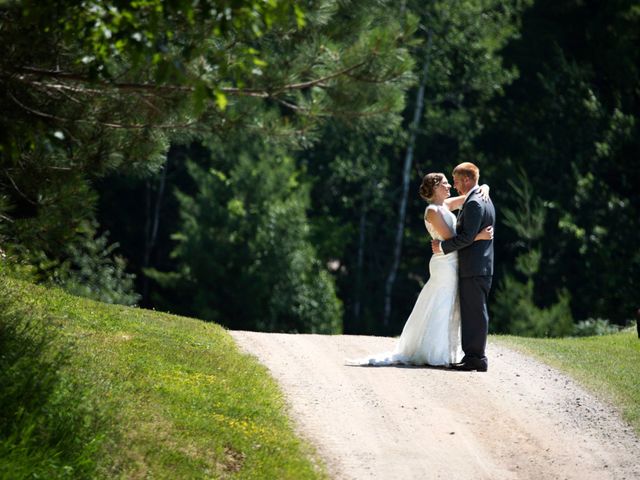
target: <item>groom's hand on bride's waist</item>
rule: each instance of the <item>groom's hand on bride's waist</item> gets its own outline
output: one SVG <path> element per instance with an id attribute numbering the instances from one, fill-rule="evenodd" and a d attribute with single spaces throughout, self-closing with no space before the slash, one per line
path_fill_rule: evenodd
<path id="1" fill-rule="evenodd" d="M 432 240 L 431 243 L 432 248 L 432 252 L 435 254 L 438 253 L 442 253 L 441 244 L 440 240 Z"/>

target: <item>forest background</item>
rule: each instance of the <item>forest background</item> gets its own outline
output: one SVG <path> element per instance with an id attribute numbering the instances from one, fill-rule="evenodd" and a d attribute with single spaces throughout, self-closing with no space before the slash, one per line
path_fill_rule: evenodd
<path id="1" fill-rule="evenodd" d="M 342 1 L 175 0 L 50 2 L 4 0 L 0 2 L 0 266 L 2 273 L 60 286 L 73 293 L 108 302 L 136 305 L 196 317 L 236 329 L 296 332 L 398 334 L 428 276 L 429 247 L 418 190 L 423 175 L 436 170 L 449 174 L 457 162 L 474 161 L 488 185 L 498 213 L 495 243 L 497 268 L 490 301 L 492 331 L 542 337 L 598 333 L 629 323 L 640 306 L 636 293 L 640 276 L 640 129 L 640 7 L 631 0 L 601 2 L 572 0 Z"/>

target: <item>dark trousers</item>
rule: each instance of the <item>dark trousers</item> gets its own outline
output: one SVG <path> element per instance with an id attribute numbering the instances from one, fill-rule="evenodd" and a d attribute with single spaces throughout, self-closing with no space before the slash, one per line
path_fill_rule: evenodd
<path id="1" fill-rule="evenodd" d="M 485 351 L 487 339 L 489 318 L 487 306 L 487 301 L 492 282 L 492 276 L 476 276 L 472 277 L 461 277 L 459 284 L 459 292 L 461 316 L 461 335 L 462 347 L 464 354 L 464 361 L 468 361 L 479 360 L 486 363 L 486 358 Z"/>

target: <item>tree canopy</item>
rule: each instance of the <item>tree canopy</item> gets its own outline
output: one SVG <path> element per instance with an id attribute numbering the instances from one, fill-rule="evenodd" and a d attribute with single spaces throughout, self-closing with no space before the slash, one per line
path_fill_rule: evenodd
<path id="1" fill-rule="evenodd" d="M 0 1 L 0 247 L 10 260 L 3 269 L 96 298 L 172 310 L 243 328 L 358 333 L 398 333 L 427 277 L 428 246 L 422 219 L 425 205 L 416 192 L 422 175 L 433 170 L 448 173 L 459 161 L 475 161 L 498 209 L 497 270 L 491 304 L 493 330 L 535 335 L 571 334 L 580 321 L 599 318 L 623 325 L 638 307 L 634 293 L 640 277 L 638 171 L 639 71 L 640 15 L 633 1 L 595 2 L 533 0 L 438 2 L 367 0 L 252 0 L 206 1 L 169 0 L 52 2 Z"/>

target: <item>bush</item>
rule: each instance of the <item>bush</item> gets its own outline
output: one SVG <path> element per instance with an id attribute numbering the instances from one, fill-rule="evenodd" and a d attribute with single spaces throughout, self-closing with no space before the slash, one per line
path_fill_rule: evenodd
<path id="1" fill-rule="evenodd" d="M 9 290 L 0 276 L 0 479 L 45 478 L 50 479 L 77 478 L 94 478 L 96 467 L 96 455 L 101 444 L 100 419 L 95 407 L 88 399 L 88 391 L 72 379 L 66 372 L 69 348 L 59 338 L 51 319 L 38 315 L 30 305 L 19 305 L 11 299 Z"/>
<path id="2" fill-rule="evenodd" d="M 5 244 L 6 251 L 0 249 L 0 274 L 5 274 L 14 278 L 31 282 L 60 287 L 72 294 L 107 303 L 120 304 L 131 306 L 136 304 L 141 296 L 134 291 L 135 275 L 125 272 L 126 261 L 113 253 L 119 244 L 109 244 L 106 232 L 97 236 L 97 223 L 93 221 L 85 221 L 77 229 L 75 239 L 61 247 L 60 252 L 46 252 L 40 249 L 14 244 Z"/>
<path id="3" fill-rule="evenodd" d="M 570 308 L 570 295 L 565 289 L 559 293 L 557 302 L 549 307 L 545 308 L 538 307 L 534 302 L 533 295 L 533 281 L 529 279 L 527 283 L 520 282 L 510 275 L 506 275 L 496 294 L 496 300 L 493 307 L 493 313 L 497 320 L 497 326 L 502 327 L 504 332 L 515 335 L 535 337 L 559 337 L 571 335 L 573 331 L 573 320 Z"/>
<path id="4" fill-rule="evenodd" d="M 131 306 L 136 304 L 141 296 L 134 291 L 134 283 L 135 275 L 125 272 L 126 263 L 123 258 L 113 254 L 119 244 L 108 244 L 107 233 L 96 236 L 97 223 L 89 223 L 84 225 L 76 242 L 67 246 L 66 251 L 68 259 L 52 279 L 53 283 L 59 285 L 71 294 L 107 303 L 120 304 Z"/>
<path id="5" fill-rule="evenodd" d="M 18 257 L 12 253 L 10 249 L 4 250 L 0 247 L 0 277 L 2 275 L 17 279 L 34 283 L 38 281 L 39 276 L 36 267 L 23 259 Z M 0 236 L 0 241 L 3 240 Z M 7 245 L 3 242 L 4 245 Z"/>
<path id="6" fill-rule="evenodd" d="M 573 336 L 594 336 L 616 333 L 621 329 L 617 326 L 609 323 L 608 319 L 596 318 L 597 319 L 589 318 L 590 319 L 582 320 L 574 325 L 574 329 Z"/>

